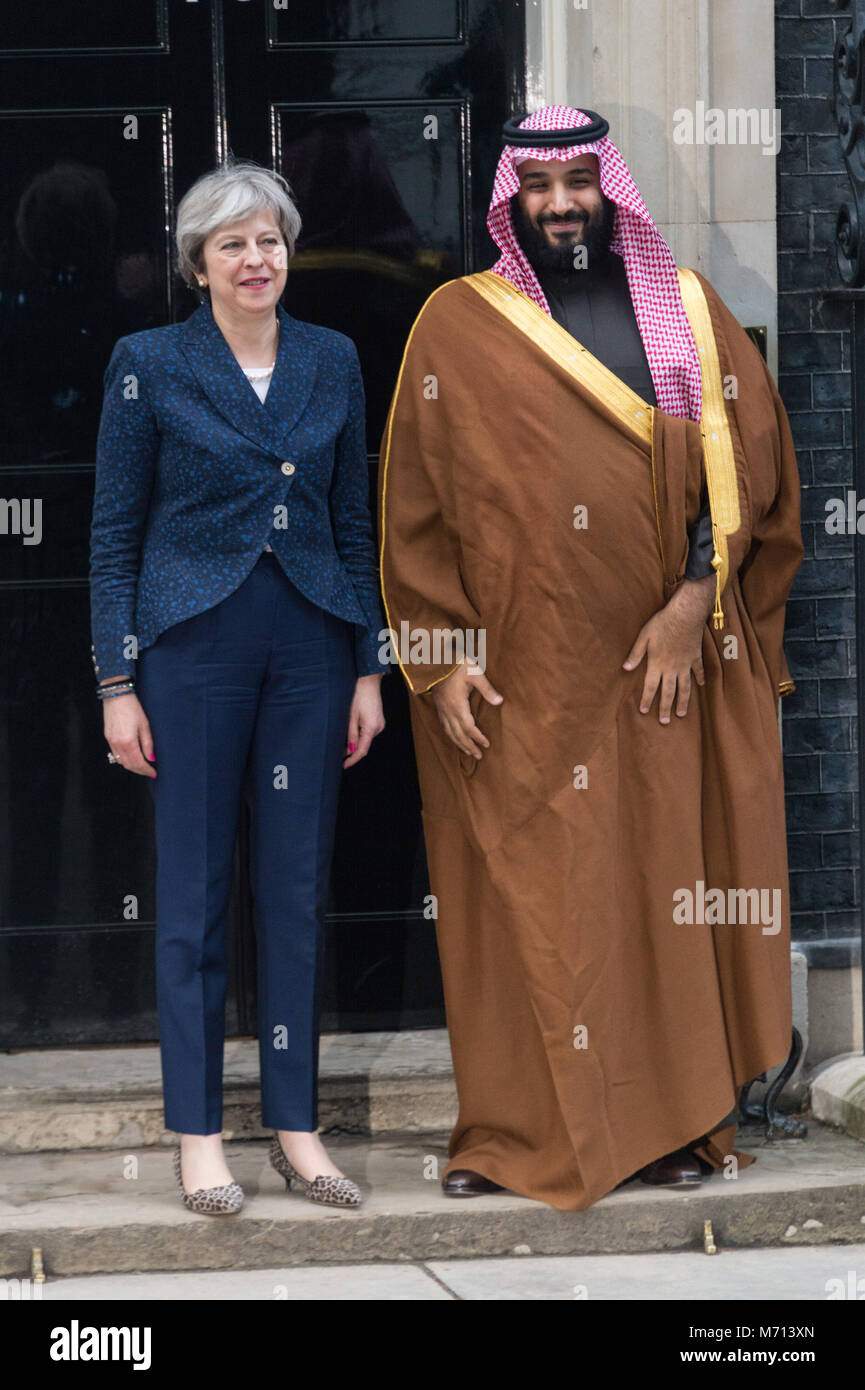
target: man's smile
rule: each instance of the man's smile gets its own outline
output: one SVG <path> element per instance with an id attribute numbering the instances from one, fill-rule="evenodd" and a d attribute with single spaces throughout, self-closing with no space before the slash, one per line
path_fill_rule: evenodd
<path id="1" fill-rule="evenodd" d="M 585 219 L 574 218 L 570 220 L 544 220 L 541 225 L 546 229 L 553 232 L 570 232 L 578 230 L 584 225 Z"/>

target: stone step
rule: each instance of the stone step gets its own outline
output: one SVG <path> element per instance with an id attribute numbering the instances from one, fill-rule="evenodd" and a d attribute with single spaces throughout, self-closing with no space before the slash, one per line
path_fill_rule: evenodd
<path id="1" fill-rule="evenodd" d="M 93 1150 L 0 1156 L 0 1277 L 27 1278 L 34 1246 L 40 1248 L 46 1276 L 162 1270 L 256 1269 L 315 1264 L 352 1264 L 509 1255 L 577 1255 L 703 1250 L 704 1221 L 711 1221 L 717 1249 L 856 1243 L 865 1240 L 865 1148 L 855 1140 L 812 1122 L 810 1136 L 802 1143 L 764 1146 L 741 1135 L 738 1145 L 755 1150 L 759 1160 L 731 1181 L 717 1173 L 691 1194 L 652 1189 L 636 1180 L 582 1212 L 563 1212 L 508 1193 L 458 1201 L 441 1195 L 438 1176 L 445 1164 L 447 1135 L 338 1136 L 327 1144 L 339 1166 L 363 1187 L 365 1201 L 357 1212 L 316 1207 L 298 1194 L 288 1192 L 267 1161 L 267 1145 L 258 1141 L 234 1142 L 225 1146 L 233 1174 L 246 1191 L 246 1206 L 237 1217 L 201 1217 L 185 1211 L 175 1190 L 169 1146 L 131 1151 Z"/>
<path id="2" fill-rule="evenodd" d="M 165 1141 L 159 1045 L 37 1050 L 6 1054 L 0 1062 L 0 1154 L 153 1146 Z M 457 1102 L 446 1030 L 322 1035 L 320 1058 L 320 1125 L 324 1129 L 357 1134 L 438 1132 L 450 1129 L 456 1121 Z M 264 1137 L 260 1122 L 258 1041 L 245 1038 L 226 1041 L 224 1060 L 224 1130 L 226 1137 L 249 1139 Z"/>

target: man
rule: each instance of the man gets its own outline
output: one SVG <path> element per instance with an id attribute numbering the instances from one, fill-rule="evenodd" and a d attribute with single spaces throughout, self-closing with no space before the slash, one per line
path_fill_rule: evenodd
<path id="1" fill-rule="evenodd" d="M 802 555 L 796 463 L 786 414 L 761 356 L 702 275 L 679 272 L 600 116 L 556 105 L 507 124 L 487 224 L 502 254 L 491 271 L 449 282 L 429 297 L 410 334 L 383 440 L 380 485 L 382 583 L 388 621 L 408 686 L 446 1004 L 460 1108 L 442 1186 L 452 1196 L 508 1189 L 564 1209 L 583 1209 L 637 1173 L 649 1183 L 690 1187 L 715 1168 L 754 1161 L 733 1148 L 738 1088 L 788 1055 L 791 1039 L 788 884 L 777 697 L 793 689 L 782 648 L 785 601 Z M 449 633 L 464 637 L 466 656 L 441 641 Z"/>

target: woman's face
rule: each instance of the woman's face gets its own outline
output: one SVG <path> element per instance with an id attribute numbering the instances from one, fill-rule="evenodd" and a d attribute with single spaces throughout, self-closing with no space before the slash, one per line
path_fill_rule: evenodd
<path id="1" fill-rule="evenodd" d="M 234 314 L 272 314 L 285 286 L 287 271 L 287 249 L 277 222 L 269 211 L 260 210 L 242 221 L 221 227 L 208 236 L 202 249 L 203 271 L 209 285 L 212 307 Z"/>

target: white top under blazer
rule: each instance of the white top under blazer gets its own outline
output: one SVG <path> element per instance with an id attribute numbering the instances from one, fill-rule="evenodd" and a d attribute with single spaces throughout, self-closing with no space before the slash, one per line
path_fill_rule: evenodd
<path id="1" fill-rule="evenodd" d="M 263 404 L 269 387 L 274 366 L 267 368 L 243 368 L 244 373 Z M 267 551 L 273 551 L 271 546 L 268 542 L 263 549 Z"/>

